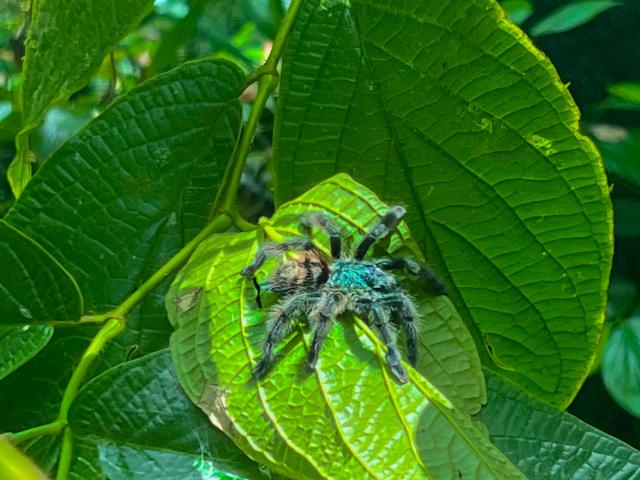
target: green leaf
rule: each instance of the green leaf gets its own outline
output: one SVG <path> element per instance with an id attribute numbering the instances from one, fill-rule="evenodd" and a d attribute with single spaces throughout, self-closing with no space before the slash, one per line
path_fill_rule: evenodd
<path id="1" fill-rule="evenodd" d="M 151 8 L 152 0 L 109 0 L 97 2 L 80 0 L 34 0 L 31 4 L 31 20 L 25 47 L 21 100 L 23 117 L 21 131 L 16 138 L 16 157 L 8 168 L 7 176 L 14 194 L 18 199 L 31 178 L 32 155 L 29 151 L 28 135 L 40 122 L 47 108 L 56 101 L 62 100 L 85 85 L 99 67 L 104 57 L 111 49 Z"/>
<path id="2" fill-rule="evenodd" d="M 36 465 L 25 455 L 4 438 L 0 438 L 0 477 L 6 479 L 35 480 L 44 480 L 46 478 Z"/>
<path id="3" fill-rule="evenodd" d="M 261 476 L 257 465 L 246 457 L 223 433 L 211 426 L 207 419 L 185 396 L 176 378 L 169 351 L 163 350 L 132 361 L 121 364 L 92 379 L 81 391 L 70 410 L 69 421 L 75 435 L 98 442 L 100 463 L 109 478 L 185 478 L 202 478 L 195 466 L 201 458 L 213 465 L 221 472 L 244 475 L 250 478 L 257 478 Z"/>
<path id="4" fill-rule="evenodd" d="M 614 227 L 616 237 L 635 237 L 640 236 L 640 200 L 629 198 L 622 198 L 620 199 L 615 199 L 613 203 L 614 209 L 614 214 L 616 221 Z"/>
<path id="5" fill-rule="evenodd" d="M 99 455 L 99 451 L 97 445 L 93 442 L 88 440 L 75 438 L 73 445 L 73 456 L 70 468 L 69 477 L 70 480 L 107 480 L 100 466 Z"/>
<path id="6" fill-rule="evenodd" d="M 618 83 L 607 85 L 607 90 L 610 94 L 615 96 L 622 100 L 630 103 L 635 104 L 640 108 L 640 82 L 622 82 Z"/>
<path id="7" fill-rule="evenodd" d="M 82 312 L 83 299 L 76 283 L 67 271 L 43 248 L 23 233 L 3 220 L 0 220 L 0 298 L 0 324 L 23 324 L 41 321 L 62 320 L 78 320 Z"/>
<path id="8" fill-rule="evenodd" d="M 57 417 L 60 403 L 65 388 L 77 364 L 78 359 L 87 347 L 91 339 L 97 332 L 97 327 L 77 327 L 56 329 L 50 341 L 36 356 L 10 375 L 0 381 L 0 432 L 16 432 L 54 421 Z M 56 460 L 51 451 L 58 446 L 44 442 L 36 447 L 38 458 Z M 39 462 L 40 466 L 47 467 L 43 463 Z"/>
<path id="9" fill-rule="evenodd" d="M 177 329 L 172 338 L 172 353 L 180 382 L 193 401 L 252 458 L 287 476 L 309 478 L 444 478 L 460 474 L 477 478 L 521 478 L 519 472 L 513 468 L 475 427 L 463 409 L 451 403 L 423 377 L 411 369 L 409 384 L 397 385 L 388 372 L 379 340 L 363 322 L 345 319 L 334 326 L 322 350 L 317 369 L 313 373 L 303 368 L 310 334 L 302 327 L 283 342 L 280 357 L 267 377 L 256 383 L 250 373 L 260 355 L 267 314 L 255 306 L 253 285 L 239 274 L 251 260 L 260 244 L 261 234 L 253 232 L 214 235 L 204 241 L 177 277 L 166 298 L 170 319 Z M 343 175 L 329 180 L 278 210 L 266 229 L 281 236 L 294 235 L 303 210 L 322 210 L 338 221 L 348 239 L 372 224 L 387 207 L 369 191 L 359 186 Z M 474 345 L 449 338 L 451 359 L 444 355 L 437 359 L 447 365 L 440 368 L 446 372 L 457 362 L 464 369 L 476 364 Z M 389 247 L 393 252 L 412 245 L 406 229 L 401 230 L 408 244 L 397 238 Z M 449 303 L 445 298 L 423 299 L 435 309 Z M 475 386 L 475 396 L 481 396 L 481 376 L 463 383 Z M 267 276 L 276 264 L 272 260 L 258 276 Z M 427 345 L 436 346 L 443 338 L 427 339 Z M 423 321 L 427 323 L 432 319 L 426 310 Z M 461 375 L 451 380 L 459 387 Z"/>
<path id="10" fill-rule="evenodd" d="M 532 15 L 533 11 L 533 6 L 529 0 L 504 0 L 500 2 L 502 7 L 505 11 L 510 20 L 519 25 L 521 24 Z"/>
<path id="11" fill-rule="evenodd" d="M 601 366 L 603 379 L 606 389 L 616 401 L 620 405 L 626 410 L 637 417 L 640 417 L 640 316 L 635 314 L 612 327 L 611 333 L 605 348 Z"/>
<path id="12" fill-rule="evenodd" d="M 56 101 L 64 99 L 85 85 L 99 67 L 103 59 L 116 43 L 134 27 L 149 11 L 152 5 L 152 0 L 103 0 L 98 2 L 79 0 L 34 0 L 32 4 L 31 22 L 25 46 L 22 94 L 23 112 L 23 129 L 29 130 L 37 126 L 47 108 Z"/>
<path id="13" fill-rule="evenodd" d="M 43 165 L 25 193 L 6 216 L 6 221 L 23 231 L 50 252 L 76 279 L 85 297 L 87 310 L 99 311 L 118 304 L 200 230 L 206 221 L 207 207 L 213 201 L 227 161 L 233 148 L 241 114 L 238 98 L 242 88 L 243 74 L 233 65 L 225 62 L 199 61 L 185 64 L 163 75 L 158 76 L 120 97 L 98 117 L 56 151 Z"/>
<path id="14" fill-rule="evenodd" d="M 602 138 L 598 144 L 602 152 L 608 174 L 615 176 L 615 180 L 622 182 L 627 186 L 636 192 L 640 193 L 640 131 L 637 130 L 629 132 L 625 130 L 615 137 L 607 139 Z"/>
<path id="15" fill-rule="evenodd" d="M 574 2 L 561 6 L 533 26 L 529 32 L 532 36 L 540 36 L 565 32 L 573 29 L 587 23 L 596 17 L 601 13 L 611 8 L 623 4 L 620 2 L 609 0 L 579 0 Z"/>
<path id="16" fill-rule="evenodd" d="M 451 299 L 470 329 L 485 361 L 544 401 L 566 407 L 587 374 L 599 340 L 612 247 L 612 221 L 606 181 L 598 154 L 591 142 L 578 132 L 578 111 L 550 63 L 503 14 L 491 0 L 442 2 L 361 0 L 347 2 L 305 1 L 293 29 L 284 60 L 275 130 L 276 201 L 281 204 L 336 172 L 347 172 L 389 201 L 401 202 L 408 207 L 407 222 L 420 247 L 448 285 Z"/>
<path id="17" fill-rule="evenodd" d="M 0 327 L 0 380 L 8 375 L 35 356 L 49 341 L 53 333 L 53 327 L 42 325 L 33 326 L 25 325 L 14 327 Z"/>
<path id="18" fill-rule="evenodd" d="M 488 426 L 492 440 L 530 479 L 596 479 L 619 480 L 634 478 L 640 468 L 640 453 L 624 443 L 586 424 L 573 416 L 543 404 L 489 370 L 485 370 L 489 401 L 478 417 Z"/>

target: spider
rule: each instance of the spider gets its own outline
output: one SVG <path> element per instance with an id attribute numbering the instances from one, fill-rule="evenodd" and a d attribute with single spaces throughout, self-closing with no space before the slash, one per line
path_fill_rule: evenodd
<path id="1" fill-rule="evenodd" d="M 386 348 L 386 360 L 393 375 L 402 383 L 407 382 L 407 372 L 401 364 L 401 357 L 395 342 L 392 325 L 402 326 L 406 332 L 406 343 L 409 362 L 415 367 L 417 360 L 417 331 L 418 315 L 414 303 L 388 270 L 404 269 L 426 283 L 436 295 L 446 295 L 446 286 L 430 268 L 411 259 L 386 257 L 368 261 L 363 259 L 371 246 L 395 230 L 406 212 L 402 206 L 393 206 L 363 238 L 351 256 L 341 257 L 342 243 L 338 227 L 328 218 L 319 212 L 303 216 L 301 228 L 308 235 L 313 227 L 322 229 L 330 238 L 331 259 L 327 258 L 307 237 L 293 237 L 281 243 L 268 244 L 258 251 L 252 263 L 242 270 L 242 275 L 252 279 L 257 292 L 256 301 L 261 308 L 260 286 L 254 275 L 269 257 L 280 256 L 287 252 L 295 252 L 292 259 L 285 260 L 263 287 L 279 295 L 281 299 L 272 312 L 268 322 L 269 328 L 264 342 L 262 356 L 253 370 L 254 378 L 261 378 L 266 374 L 274 360 L 274 348 L 294 329 L 296 317 L 307 317 L 314 331 L 306 366 L 315 369 L 322 345 L 338 316 L 348 311 L 367 320 L 377 331 Z"/>

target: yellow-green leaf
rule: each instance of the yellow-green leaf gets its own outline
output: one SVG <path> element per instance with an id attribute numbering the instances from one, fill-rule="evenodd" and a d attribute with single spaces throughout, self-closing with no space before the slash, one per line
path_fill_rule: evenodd
<path id="1" fill-rule="evenodd" d="M 410 369 L 410 382 L 399 386 L 388 372 L 379 340 L 361 320 L 346 317 L 334 326 L 322 350 L 316 371 L 304 368 L 310 334 L 303 324 L 282 343 L 278 359 L 265 379 L 256 382 L 250 373 L 260 355 L 268 311 L 256 308 L 252 283 L 239 273 L 250 262 L 264 238 L 258 231 L 215 235 L 204 241 L 177 277 L 166 298 L 170 319 L 176 328 L 171 347 L 179 379 L 192 400 L 253 459 L 266 464 L 275 471 L 294 478 L 331 479 L 398 478 L 407 479 L 468 477 L 486 479 L 522 478 L 518 470 L 490 443 L 487 436 L 475 427 L 465 410 L 484 397 L 484 383 L 473 344 L 460 332 L 443 341 L 449 344 L 449 354 L 435 353 L 443 366 L 434 373 L 434 380 L 452 371 L 447 390 L 451 392 L 451 402 L 420 374 Z M 294 235 L 303 210 L 322 210 L 338 221 L 349 239 L 371 225 L 387 207 L 370 192 L 344 176 L 337 176 L 278 210 L 266 230 L 277 236 Z M 419 298 L 421 307 L 430 302 L 432 310 L 423 310 L 423 323 L 428 324 L 435 309 L 451 304 L 444 298 L 428 298 L 425 291 L 411 290 Z M 398 252 L 414 243 L 403 225 L 400 236 L 392 241 L 389 250 Z M 470 395 L 459 405 L 461 385 L 473 385 Z M 449 369 L 455 363 L 468 371 L 461 375 Z M 272 260 L 259 275 L 268 275 L 276 264 Z M 427 348 L 443 340 L 423 337 Z M 420 351 L 421 356 L 431 355 L 426 348 Z"/>

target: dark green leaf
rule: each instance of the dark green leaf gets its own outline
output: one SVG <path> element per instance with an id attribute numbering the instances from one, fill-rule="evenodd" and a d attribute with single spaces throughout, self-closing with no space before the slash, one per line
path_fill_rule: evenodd
<path id="1" fill-rule="evenodd" d="M 43 325 L 32 326 L 28 325 L 14 326 L 0 327 L 0 380 L 8 375 L 35 356 L 49 341 L 53 333 L 53 328 L 49 326 Z"/>
<path id="2" fill-rule="evenodd" d="M 73 459 L 70 467 L 69 480 L 106 480 L 108 477 L 102 471 L 99 456 L 99 451 L 98 447 L 94 442 L 89 440 L 75 438 L 73 444 Z"/>
<path id="3" fill-rule="evenodd" d="M 346 319 L 335 324 L 321 352 L 318 367 L 312 372 L 304 368 L 310 333 L 301 325 L 282 343 L 279 358 L 265 379 L 255 382 L 250 373 L 261 353 L 268 311 L 256 308 L 252 283 L 239 274 L 260 247 L 261 237 L 257 231 L 214 235 L 202 243 L 175 280 L 167 296 L 168 313 L 177 330 L 172 337 L 172 351 L 179 379 L 192 400 L 206 412 L 212 423 L 225 431 L 250 456 L 289 477 L 346 479 L 363 478 L 455 478 L 459 471 L 464 477 L 515 479 L 522 477 L 488 441 L 457 402 L 456 390 L 466 385 L 472 388 L 465 398 L 471 405 L 484 395 L 481 375 L 475 368 L 479 360 L 467 334 L 424 337 L 426 347 L 420 355 L 437 355 L 442 364 L 433 378 L 449 375 L 448 386 L 453 395 L 453 404 L 419 374 L 411 369 L 410 383 L 398 386 L 388 372 L 379 340 L 363 322 Z M 262 220 L 263 227 L 277 237 L 295 236 L 302 211 L 321 210 L 339 222 L 348 240 L 373 224 L 388 207 L 344 174 L 328 180 L 278 210 L 271 221 Z M 429 305 L 431 310 L 423 310 L 424 322 L 437 321 L 438 309 L 450 305 L 446 298 L 435 298 L 422 291 L 419 306 Z M 389 248 L 393 251 L 414 245 L 405 226 Z M 272 272 L 276 262 L 269 262 L 259 274 L 261 280 Z M 448 344 L 444 355 L 436 346 L 441 342 Z M 461 328 L 460 318 L 450 313 L 450 319 Z M 456 364 L 464 371 L 451 371 Z"/>
<path id="4" fill-rule="evenodd" d="M 22 130 L 16 138 L 17 153 L 6 174 L 16 198 L 20 196 L 31 178 L 32 155 L 29 151 L 28 133 L 40 123 L 47 108 L 56 101 L 64 99 L 87 83 L 98 68 L 107 53 L 149 10 L 152 4 L 152 0 L 108 0 L 96 2 L 81 0 L 34 0 L 31 4 L 31 20 L 25 50 L 21 95 L 22 113 Z"/>
<path id="5" fill-rule="evenodd" d="M 165 262 L 204 225 L 208 206 L 215 196 L 227 160 L 233 147 L 240 118 L 240 107 L 237 98 L 241 90 L 243 75 L 234 65 L 221 62 L 204 61 L 189 63 L 151 80 L 122 96 L 98 117 L 61 147 L 45 163 L 27 190 L 6 217 L 7 222 L 20 229 L 47 249 L 76 278 L 85 297 L 87 310 L 98 311 L 120 303 L 152 271 Z"/>
<path id="6" fill-rule="evenodd" d="M 640 131 L 632 131 L 622 130 L 615 136 L 601 137 L 599 144 L 604 159 L 607 172 L 614 176 L 614 181 L 620 181 L 635 191 L 640 193 Z"/>
<path id="7" fill-rule="evenodd" d="M 635 237 L 640 236 L 640 200 L 629 198 L 622 198 L 620 199 L 616 199 L 613 204 L 616 221 L 615 224 L 615 234 L 619 237 Z"/>
<path id="8" fill-rule="evenodd" d="M 403 202 L 408 208 L 407 221 L 424 254 L 447 281 L 452 301 L 467 322 L 487 362 L 494 361 L 502 373 L 549 403 L 566 406 L 587 374 L 599 340 L 612 247 L 612 221 L 606 181 L 598 155 L 591 142 L 578 132 L 578 112 L 550 63 L 489 0 L 439 2 L 363 0 L 333 2 L 305 1 L 291 36 L 284 61 L 275 133 L 276 200 L 282 204 L 335 172 L 347 172 L 389 201 Z"/>
<path id="9" fill-rule="evenodd" d="M 36 0 L 31 4 L 32 15 L 25 51 L 22 93 L 23 102 L 23 129 L 33 129 L 39 122 L 46 109 L 57 100 L 63 99 L 85 85 L 98 68 L 106 55 L 111 49 L 151 8 L 152 0 L 103 0 L 98 2 L 81 0 Z"/>
<path id="10" fill-rule="evenodd" d="M 0 431 L 15 432 L 50 422 L 56 419 L 65 387 L 70 378 L 80 356 L 96 333 L 97 327 L 77 327 L 56 329 L 49 343 L 32 359 L 0 382 Z M 38 456 L 48 460 L 52 456 L 51 451 L 58 447 L 44 442 L 40 445 L 36 445 Z"/>
<path id="11" fill-rule="evenodd" d="M 620 82 L 622 83 L 611 84 L 607 86 L 607 91 L 611 94 L 623 101 L 629 102 L 629 103 L 637 105 L 638 108 L 640 108 L 640 82 Z"/>
<path id="12" fill-rule="evenodd" d="M 510 20 L 517 24 L 522 24 L 526 19 L 530 17 L 533 12 L 533 6 L 529 0 L 504 0 L 500 2 L 500 4 L 507 14 Z"/>
<path id="13" fill-rule="evenodd" d="M 83 299 L 76 283 L 67 271 L 43 248 L 7 222 L 0 220 L 0 298 L 0 324 L 23 324 L 41 321 L 64 320 L 78 320 L 82 312 Z"/>
<path id="14" fill-rule="evenodd" d="M 578 0 L 560 7 L 543 19 L 534 25 L 530 30 L 531 36 L 540 36 L 565 32 L 587 23 L 603 12 L 611 8 L 622 4 L 621 2 L 609 0 Z"/>
<path id="15" fill-rule="evenodd" d="M 594 479 L 623 480 L 635 478 L 640 470 L 640 453 L 622 442 L 590 426 L 570 415 L 543 404 L 489 370 L 484 370 L 487 378 L 488 404 L 479 415 L 489 429 L 492 440 L 530 479 Z"/>
<path id="16" fill-rule="evenodd" d="M 204 458 L 219 470 L 255 478 L 260 478 L 258 466 L 243 455 L 227 436 L 212 426 L 207 419 L 186 397 L 176 379 L 169 352 L 164 350 L 117 366 L 96 377 L 84 387 L 76 399 L 70 412 L 70 425 L 76 435 L 100 441 L 100 462 L 111 478 L 201 478 L 195 466 L 200 458 Z"/>
<path id="17" fill-rule="evenodd" d="M 613 326 L 605 348 L 601 366 L 604 383 L 608 391 L 618 404 L 637 417 L 640 417 L 640 316 L 636 314 Z"/>

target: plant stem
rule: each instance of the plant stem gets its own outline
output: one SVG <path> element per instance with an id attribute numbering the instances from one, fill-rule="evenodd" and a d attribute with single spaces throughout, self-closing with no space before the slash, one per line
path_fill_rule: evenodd
<path id="1" fill-rule="evenodd" d="M 149 278 L 108 316 L 115 317 L 125 317 L 131 309 L 139 302 L 154 288 L 175 270 L 185 263 L 201 242 L 213 233 L 226 231 L 232 224 L 231 216 L 227 214 L 221 214 L 216 217 L 174 256 Z"/>
<path id="2" fill-rule="evenodd" d="M 68 384 L 65 390 L 61 404 L 57 422 L 65 426 L 56 480 L 63 480 L 67 478 L 71 461 L 73 445 L 73 435 L 68 425 L 68 414 L 72 403 L 76 396 L 80 386 L 84 380 L 89 368 L 105 346 L 111 340 L 124 330 L 125 326 L 125 322 L 124 318 L 111 318 L 100 330 L 91 342 L 89 346 L 83 355 Z"/>
<path id="3" fill-rule="evenodd" d="M 280 25 L 269 56 L 265 63 L 265 67 L 268 66 L 272 69 L 272 73 L 276 73 L 277 64 L 283 53 L 286 46 L 289 35 L 301 6 L 302 6 L 303 0 L 293 0 L 290 5 Z"/>
<path id="4" fill-rule="evenodd" d="M 240 139 L 232 156 L 230 168 L 225 174 L 223 181 L 224 186 L 221 190 L 220 204 L 216 206 L 221 212 L 235 212 L 236 197 L 240 184 L 241 175 L 248 155 L 250 150 L 260 117 L 269 97 L 278 85 L 278 79 L 277 74 L 268 74 L 263 76 L 259 79 L 257 95 L 250 112 L 249 117 L 241 133 Z"/>
<path id="5" fill-rule="evenodd" d="M 7 435 L 7 437 L 15 444 L 34 438 L 44 435 L 55 435 L 64 429 L 65 423 L 58 420 L 19 432 Z"/>
<path id="6" fill-rule="evenodd" d="M 65 390 L 59 412 L 58 421 L 67 424 L 69 407 L 75 398 L 80 385 L 84 379 L 89 368 L 93 362 L 108 342 L 124 330 L 125 326 L 125 322 L 124 318 L 111 318 L 100 330 L 97 335 L 93 338 L 88 348 L 84 353 L 69 382 Z"/>
<path id="7" fill-rule="evenodd" d="M 303 0 L 293 0 L 282 21 L 269 56 L 264 64 L 248 74 L 245 83 L 246 87 L 258 80 L 258 91 L 247 121 L 243 128 L 238 142 L 231 157 L 230 162 L 223 179 L 220 190 L 212 208 L 212 212 L 222 212 L 229 213 L 235 220 L 238 216 L 235 209 L 236 194 L 239 188 L 241 175 L 249 153 L 260 117 L 268 99 L 279 84 L 279 78 L 277 66 L 286 46 L 289 34 L 293 26 L 297 14 L 300 9 Z"/>
<path id="8" fill-rule="evenodd" d="M 72 459 L 73 445 L 73 435 L 70 429 L 67 427 L 64 432 L 62 445 L 59 460 L 57 472 L 56 476 L 56 480 L 67 480 L 70 469 Z"/>

